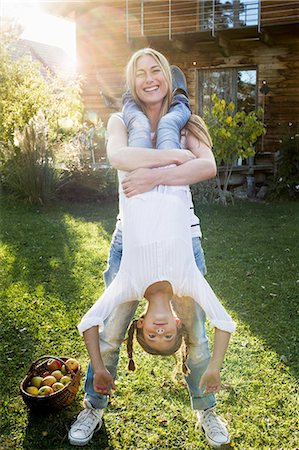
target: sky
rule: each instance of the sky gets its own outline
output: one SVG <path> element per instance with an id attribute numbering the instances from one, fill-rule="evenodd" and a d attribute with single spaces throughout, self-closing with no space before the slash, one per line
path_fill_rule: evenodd
<path id="1" fill-rule="evenodd" d="M 20 23 L 25 30 L 21 36 L 22 38 L 47 44 L 56 46 L 64 49 L 75 64 L 76 57 L 75 36 L 75 25 L 73 21 L 45 13 L 42 8 L 42 1 L 26 1 L 0 0 L 0 18 L 7 16 L 15 18 Z"/>

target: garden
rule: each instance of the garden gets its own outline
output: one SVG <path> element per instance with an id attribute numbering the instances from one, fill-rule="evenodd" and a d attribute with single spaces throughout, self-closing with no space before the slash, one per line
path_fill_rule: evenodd
<path id="1" fill-rule="evenodd" d="M 233 335 L 222 371 L 222 388 L 218 396 L 218 412 L 227 420 L 232 438 L 231 447 L 238 449 L 296 450 L 298 442 L 298 276 L 297 226 L 299 212 L 297 203 L 289 202 L 271 203 L 242 202 L 225 208 L 219 205 L 196 205 L 197 211 L 201 218 L 204 235 L 203 243 L 208 269 L 207 278 L 225 306 L 237 322 L 237 332 Z M 43 415 L 29 413 L 19 391 L 19 383 L 25 375 L 32 361 L 43 355 L 57 355 L 73 357 L 79 360 L 85 374 L 88 359 L 84 344 L 76 327 L 82 315 L 102 292 L 104 288 L 102 273 L 106 266 L 107 254 L 117 212 L 117 202 L 100 204 L 60 203 L 44 207 L 30 206 L 2 199 L 0 228 L 1 244 L 0 298 L 1 306 L 1 434 L 0 449 L 68 449 L 67 430 L 76 415 L 82 408 L 83 383 L 73 404 L 60 411 Z M 180 374 L 173 380 L 174 359 L 149 356 L 136 346 L 137 372 L 127 372 L 127 359 L 123 347 L 120 362 L 117 389 L 111 398 L 102 429 L 86 448 L 119 449 L 208 449 L 203 433 L 196 429 L 196 420 L 190 408 L 186 386 Z"/>
<path id="2" fill-rule="evenodd" d="M 75 358 L 81 363 L 83 379 L 89 358 L 76 326 L 82 316 L 104 290 L 103 273 L 118 210 L 116 175 L 105 159 L 105 129 L 101 119 L 84 115 L 80 94 L 80 79 L 67 84 L 48 73 L 48 80 L 41 76 L 39 68 L 26 58 L 11 62 L 8 49 L 12 36 L 1 41 L 0 64 L 1 81 L 0 94 L 0 299 L 1 310 L 0 347 L 0 406 L 1 422 L 0 449 L 55 450 L 74 448 L 68 444 L 67 434 L 72 421 L 82 408 L 83 380 L 75 400 L 71 405 L 58 411 L 34 413 L 28 410 L 22 398 L 19 387 L 32 362 L 44 354 Z M 258 113 L 249 115 L 235 113 L 233 104 L 214 98 L 214 113 L 206 119 L 216 146 L 215 154 L 217 161 L 226 162 L 225 183 L 209 184 L 202 190 L 193 187 L 196 212 L 201 219 L 203 243 L 208 271 L 207 278 L 237 324 L 222 371 L 222 387 L 218 396 L 218 412 L 227 422 L 231 435 L 229 447 L 244 450 L 294 450 L 298 448 L 298 230 L 299 208 L 293 188 L 298 172 L 298 136 L 287 136 L 275 175 L 269 182 L 269 197 L 263 201 L 233 200 L 229 187 L 229 178 L 234 159 L 252 155 L 255 141 L 265 132 Z M 125 348 L 121 352 L 116 391 L 111 396 L 102 427 L 86 448 L 109 450 L 192 450 L 209 448 L 191 409 L 185 382 L 181 373 L 173 375 L 174 359 L 150 356 L 136 346 L 137 372 L 128 372 Z M 208 324 L 208 336 L 212 343 L 212 331 Z M 236 138 L 242 127 L 242 138 Z"/>

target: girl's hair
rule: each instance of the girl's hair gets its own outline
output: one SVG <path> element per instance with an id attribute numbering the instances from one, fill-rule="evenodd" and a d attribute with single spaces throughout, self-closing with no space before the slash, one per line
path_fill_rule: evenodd
<path id="1" fill-rule="evenodd" d="M 127 344 L 127 352 L 129 360 L 128 369 L 131 371 L 135 371 L 135 365 L 133 357 L 133 346 L 134 334 L 136 334 L 136 338 L 138 342 L 145 351 L 150 354 L 155 355 L 167 356 L 174 355 L 181 348 L 182 362 L 182 371 L 184 374 L 188 374 L 189 370 L 186 363 L 187 357 L 188 336 L 186 335 L 184 326 L 178 329 L 175 341 L 171 348 L 167 350 L 160 351 L 149 346 L 146 342 L 144 337 L 142 328 L 137 328 L 137 320 L 134 320 L 131 325 L 128 331 Z"/>
<path id="2" fill-rule="evenodd" d="M 193 134 L 198 140 L 202 142 L 210 148 L 212 148 L 213 145 L 212 140 L 207 127 L 204 121 L 200 116 L 193 114 L 192 114 L 188 122 L 187 123 L 185 128 Z"/>
<path id="3" fill-rule="evenodd" d="M 137 62 L 139 58 L 148 55 L 152 57 L 157 63 L 160 67 L 164 75 L 168 85 L 168 91 L 166 96 L 163 101 L 161 112 L 161 117 L 167 112 L 170 106 L 172 98 L 172 79 L 170 66 L 165 56 L 156 50 L 149 48 L 144 48 L 135 52 L 131 57 L 127 65 L 126 70 L 126 80 L 127 88 L 131 93 L 136 103 L 144 110 L 143 104 L 142 104 L 137 96 L 136 91 L 136 87 L 135 83 L 136 75 Z"/>

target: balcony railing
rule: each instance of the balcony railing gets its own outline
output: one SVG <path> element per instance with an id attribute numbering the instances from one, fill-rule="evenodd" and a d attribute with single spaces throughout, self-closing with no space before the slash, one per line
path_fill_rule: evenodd
<path id="1" fill-rule="evenodd" d="M 260 0 L 204 0 L 200 1 L 196 0 L 141 0 L 137 2 L 134 0 L 126 0 L 126 19 L 127 39 L 142 36 L 168 36 L 169 40 L 175 35 L 210 31 L 214 35 L 215 31 L 248 27 L 255 27 L 260 28 Z"/>

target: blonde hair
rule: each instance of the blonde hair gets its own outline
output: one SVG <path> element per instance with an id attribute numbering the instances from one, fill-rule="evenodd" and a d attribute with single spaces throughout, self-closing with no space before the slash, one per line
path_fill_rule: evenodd
<path id="1" fill-rule="evenodd" d="M 135 102 L 144 110 L 143 104 L 138 97 L 136 93 L 136 83 L 135 83 L 137 63 L 138 59 L 144 56 L 149 55 L 157 62 L 161 69 L 164 75 L 168 85 L 168 90 L 167 94 L 163 100 L 161 111 L 161 117 L 166 114 L 170 106 L 172 98 L 172 80 L 171 71 L 169 63 L 164 55 L 157 51 L 151 48 L 144 48 L 135 52 L 131 57 L 128 63 L 126 69 L 126 80 L 127 88 L 131 93 L 133 97 Z"/>
<path id="2" fill-rule="evenodd" d="M 207 126 L 204 121 L 200 116 L 193 114 L 192 114 L 190 118 L 185 127 L 188 131 L 190 131 L 198 140 L 202 142 L 210 148 L 212 148 L 213 145 L 211 137 L 208 130 Z"/>
<path id="3" fill-rule="evenodd" d="M 188 352 L 188 338 L 186 334 L 184 326 L 178 329 L 175 341 L 170 349 L 164 350 L 158 350 L 153 348 L 149 346 L 145 340 L 142 329 L 137 327 L 137 320 L 134 320 L 131 325 L 128 331 L 127 344 L 127 354 L 129 359 L 128 370 L 135 371 L 136 366 L 133 357 L 133 350 L 134 334 L 136 334 L 136 338 L 143 350 L 150 354 L 155 355 L 167 356 L 174 355 L 181 349 L 182 363 L 182 371 L 184 374 L 188 374 L 189 370 L 186 363 Z M 177 366 L 175 370 L 176 373 Z"/>

